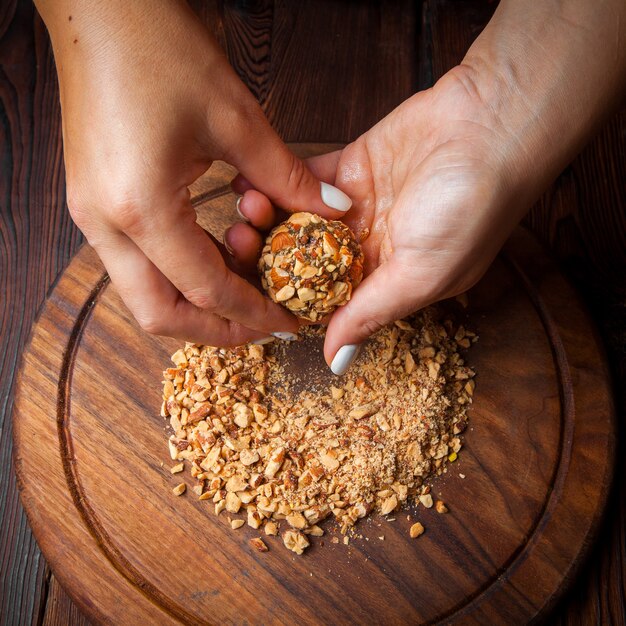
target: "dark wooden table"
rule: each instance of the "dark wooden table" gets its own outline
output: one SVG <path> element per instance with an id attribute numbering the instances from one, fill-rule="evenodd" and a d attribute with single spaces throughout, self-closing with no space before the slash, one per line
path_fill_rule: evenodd
<path id="1" fill-rule="evenodd" d="M 447 0 L 386 2 L 307 0 L 296 3 L 241 1 L 237 2 L 193 1 L 195 9 L 217 34 L 239 74 L 259 100 L 271 121 L 286 141 L 347 142 L 355 138 L 415 91 L 426 87 L 458 61 L 491 16 L 496 4 L 482 0 Z M 48 37 L 29 0 L 4 0 L 0 5 L 0 568 L 0 624 L 83 624 L 87 623 L 56 581 L 34 541 L 19 502 L 11 461 L 11 414 L 16 371 L 32 323 L 51 286 L 83 240 L 66 211 L 57 82 Z M 568 167 L 532 211 L 526 221 L 554 255 L 585 298 L 606 345 L 614 379 L 619 421 L 623 429 L 626 388 L 626 110 L 622 110 Z M 557 605 L 551 624 L 625 623 L 626 615 L 626 460 L 619 453 L 616 479 L 606 517 L 596 544 L 570 593 Z"/>

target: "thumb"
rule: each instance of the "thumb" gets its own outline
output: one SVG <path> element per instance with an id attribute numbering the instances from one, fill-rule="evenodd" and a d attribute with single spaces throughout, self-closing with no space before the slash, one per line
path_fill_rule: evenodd
<path id="1" fill-rule="evenodd" d="M 436 300 L 429 285 L 423 285 L 411 275 L 411 270 L 392 257 L 369 275 L 355 291 L 351 300 L 333 314 L 327 330 L 324 349 L 325 359 L 334 373 L 340 375 L 345 373 L 358 354 L 361 343 L 388 323 L 402 318 Z"/>
<path id="2" fill-rule="evenodd" d="M 319 181 L 311 172 L 305 163 L 291 152 L 264 118 L 253 133 L 249 133 L 239 145 L 236 157 L 231 162 L 252 186 L 265 195 L 276 205 L 290 212 L 306 211 L 317 213 L 329 219 L 337 219 L 350 209 L 352 202 L 346 194 L 336 187 L 328 183 Z"/>

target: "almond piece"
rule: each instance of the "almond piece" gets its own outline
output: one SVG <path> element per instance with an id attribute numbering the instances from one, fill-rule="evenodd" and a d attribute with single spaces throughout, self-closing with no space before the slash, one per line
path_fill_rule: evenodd
<path id="1" fill-rule="evenodd" d="M 185 483 L 181 483 L 176 486 L 172 490 L 175 496 L 179 496 L 186 492 L 186 485 Z"/>
<path id="2" fill-rule="evenodd" d="M 272 285 L 275 290 L 280 290 L 289 283 L 289 274 L 284 270 L 280 268 L 272 268 L 269 275 Z"/>
<path id="3" fill-rule="evenodd" d="M 294 296 L 295 292 L 295 288 L 291 285 L 286 285 L 276 292 L 275 297 L 276 301 L 281 302 L 289 300 Z"/>
<path id="4" fill-rule="evenodd" d="M 249 466 L 259 461 L 260 458 L 258 452 L 255 450 L 245 449 L 240 451 L 240 460 L 244 466 Z"/>
<path id="5" fill-rule="evenodd" d="M 329 256 L 335 260 L 338 260 L 339 245 L 335 237 L 329 232 L 325 231 L 323 235 L 323 248 L 324 254 Z"/>
<path id="6" fill-rule="evenodd" d="M 292 235 L 286 232 L 282 231 L 275 234 L 272 238 L 271 245 L 271 249 L 272 253 L 275 253 L 286 248 L 291 247 L 295 245 L 295 241 Z"/>
<path id="7" fill-rule="evenodd" d="M 270 549 L 268 547 L 260 537 L 258 538 L 254 538 L 249 541 L 250 545 L 260 552 L 266 552 Z"/>
<path id="8" fill-rule="evenodd" d="M 409 532 L 411 538 L 413 539 L 418 537 L 423 534 L 425 530 L 423 525 L 419 522 L 417 522 L 411 526 Z"/>

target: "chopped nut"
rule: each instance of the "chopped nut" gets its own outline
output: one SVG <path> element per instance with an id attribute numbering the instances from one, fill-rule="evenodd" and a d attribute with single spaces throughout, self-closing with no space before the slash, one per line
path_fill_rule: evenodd
<path id="1" fill-rule="evenodd" d="M 281 447 L 276 450 L 272 455 L 265 469 L 264 475 L 268 478 L 273 478 L 281 467 L 285 457 L 285 449 Z"/>
<path id="2" fill-rule="evenodd" d="M 245 490 L 248 486 L 247 480 L 243 477 L 239 475 L 232 475 L 227 481 L 225 487 L 228 492 L 237 492 Z"/>
<path id="3" fill-rule="evenodd" d="M 274 253 L 294 245 L 295 243 L 294 237 L 284 231 L 282 232 L 278 232 L 272 237 L 271 242 L 271 251 Z"/>
<path id="4" fill-rule="evenodd" d="M 437 512 L 441 514 L 449 512 L 448 511 L 448 509 L 444 502 L 438 499 L 435 503 L 435 508 Z"/>
<path id="5" fill-rule="evenodd" d="M 415 522 L 410 528 L 409 533 L 411 538 L 413 539 L 418 537 L 423 534 L 425 530 L 423 525 L 419 522 Z"/>
<path id="6" fill-rule="evenodd" d="M 390 513 L 396 509 L 398 505 L 398 500 L 395 494 L 387 498 L 386 498 L 381 507 L 381 514 L 386 515 Z"/>
<path id="7" fill-rule="evenodd" d="M 307 522 L 304 516 L 300 513 L 292 513 L 286 517 L 286 521 L 294 528 L 301 530 L 308 526 Z"/>
<path id="8" fill-rule="evenodd" d="M 258 537 L 260 538 L 254 538 L 250 540 L 250 542 L 251 546 L 255 548 L 257 551 L 262 552 L 267 552 L 269 549 L 262 539 L 262 538 Z"/>
<path id="9" fill-rule="evenodd" d="M 233 413 L 234 417 L 233 420 L 236 425 L 241 428 L 246 428 L 249 424 L 253 415 L 252 410 L 245 404 L 241 402 L 238 402 L 233 405 Z"/>
<path id="10" fill-rule="evenodd" d="M 226 495 L 225 502 L 226 510 L 231 513 L 237 513 L 240 509 L 242 504 L 240 499 L 235 492 L 230 492 Z"/>
<path id="11" fill-rule="evenodd" d="M 433 505 L 433 499 L 431 495 L 429 494 L 425 494 L 423 495 L 419 495 L 418 498 L 422 505 L 427 508 L 431 508 Z"/>
<path id="12" fill-rule="evenodd" d="M 335 470 L 339 467 L 340 464 L 336 457 L 331 455 L 330 453 L 325 453 L 320 456 L 320 461 L 324 467 L 330 471 Z"/>
<path id="13" fill-rule="evenodd" d="M 405 370 L 406 374 L 411 374 L 413 371 L 415 367 L 415 362 L 413 356 L 410 352 L 407 352 L 405 358 Z"/>
<path id="14" fill-rule="evenodd" d="M 260 457 L 256 450 L 245 449 L 240 451 L 240 459 L 243 465 L 249 466 L 259 461 Z"/>
<path id="15" fill-rule="evenodd" d="M 306 533 L 313 536 L 319 537 L 324 535 L 324 531 L 321 527 L 317 525 L 314 525 L 305 530 Z"/>
<path id="16" fill-rule="evenodd" d="M 247 521 L 248 525 L 257 530 L 261 525 L 262 521 L 260 516 L 258 512 L 252 507 L 250 507 L 247 512 Z"/>
<path id="17" fill-rule="evenodd" d="M 184 469 L 184 463 L 179 463 L 171 468 L 170 471 L 173 474 L 179 473 L 183 471 Z"/>
<path id="18" fill-rule="evenodd" d="M 174 487 L 172 491 L 173 491 L 174 495 L 179 496 L 186 492 L 186 485 L 185 483 L 181 483 Z"/>
<path id="19" fill-rule="evenodd" d="M 284 519 L 283 542 L 300 555 L 312 539 L 325 533 L 318 523 L 329 516 L 337 520 L 343 542 L 349 530 L 372 511 L 379 511 L 390 523 L 403 503 L 418 501 L 443 513 L 448 507 L 440 500 L 434 502 L 428 484 L 458 458 L 475 387 L 474 372 L 459 351 L 465 342 L 473 343 L 477 335 L 449 319 L 440 320 L 427 308 L 407 320 L 400 320 L 376 333 L 363 348 L 362 356 L 342 379 L 341 386 L 326 388 L 313 379 L 302 387 L 298 376 L 287 366 L 290 347 L 283 341 L 232 348 L 216 348 L 188 343 L 174 357 L 180 364 L 164 370 L 162 415 L 172 429 L 168 442 L 174 474 L 187 470 L 197 483 L 189 488 L 202 500 L 214 502 L 216 516 L 227 509 L 231 528 L 240 529 L 245 523 L 267 536 L 278 534 L 278 523 Z M 274 292 L 292 285 L 295 293 L 286 303 L 292 309 L 351 295 L 351 285 L 344 261 L 350 263 L 351 248 L 336 234 L 337 250 L 329 238 L 324 246 L 320 217 L 298 214 L 289 233 L 297 245 L 263 252 L 263 260 L 272 270 L 265 279 Z M 308 341 L 321 339 L 321 330 L 307 327 L 298 333 L 306 352 Z M 312 242 L 317 246 L 310 258 L 302 255 L 299 247 Z M 294 254 L 292 272 L 281 265 L 290 254 Z M 245 512 L 243 519 L 232 519 L 233 514 Z"/>
<path id="20" fill-rule="evenodd" d="M 358 420 L 368 417 L 372 416 L 378 412 L 378 408 L 371 404 L 353 408 L 348 414 L 351 418 Z"/>
<path id="21" fill-rule="evenodd" d="M 295 292 L 295 288 L 290 285 L 286 285 L 278 291 L 275 295 L 276 302 L 281 302 L 286 301 L 292 298 Z"/>
<path id="22" fill-rule="evenodd" d="M 304 551 L 310 544 L 305 535 L 295 530 L 288 530 L 283 533 L 283 542 L 286 547 L 298 555 L 302 555 Z"/>

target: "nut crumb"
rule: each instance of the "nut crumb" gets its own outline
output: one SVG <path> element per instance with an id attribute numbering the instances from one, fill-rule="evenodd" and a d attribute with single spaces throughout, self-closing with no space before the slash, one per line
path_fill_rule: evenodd
<path id="1" fill-rule="evenodd" d="M 269 550 L 268 546 L 264 543 L 263 539 L 259 537 L 260 538 L 254 538 L 249 541 L 249 542 L 253 548 L 254 547 L 257 551 L 262 552 L 266 552 Z"/>
<path id="2" fill-rule="evenodd" d="M 287 530 L 283 535 L 283 542 L 286 547 L 298 555 L 302 555 L 305 549 L 310 545 L 308 540 L 305 535 L 295 530 Z"/>
<path id="3" fill-rule="evenodd" d="M 172 489 L 172 490 L 175 496 L 179 496 L 185 493 L 186 489 L 186 485 L 185 483 L 181 483 L 177 485 Z"/>
<path id="4" fill-rule="evenodd" d="M 431 495 L 429 494 L 426 494 L 418 496 L 418 498 L 422 505 L 427 508 L 431 508 L 433 505 L 433 499 Z"/>
<path id="5" fill-rule="evenodd" d="M 423 525 L 419 522 L 415 522 L 410 528 L 409 533 L 411 538 L 413 539 L 418 537 L 423 534 L 425 530 Z"/>

